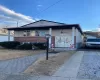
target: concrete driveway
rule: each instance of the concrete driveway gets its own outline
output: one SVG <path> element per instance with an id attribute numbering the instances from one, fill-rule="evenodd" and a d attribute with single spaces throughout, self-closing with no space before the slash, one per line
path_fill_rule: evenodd
<path id="1" fill-rule="evenodd" d="M 36 54 L 38 55 L 28 56 L 20 58 L 13 59 L 7 60 L 1 60 L 0 63 L 0 74 L 4 74 L 2 73 L 7 74 L 19 74 L 23 72 L 27 67 L 28 69 L 28 65 L 29 66 L 34 62 L 40 57 L 46 55 L 44 54 Z"/>

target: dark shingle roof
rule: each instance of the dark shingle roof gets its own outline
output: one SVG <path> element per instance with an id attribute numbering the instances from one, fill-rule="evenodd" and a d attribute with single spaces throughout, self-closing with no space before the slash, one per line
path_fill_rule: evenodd
<path id="1" fill-rule="evenodd" d="M 83 34 L 82 30 L 79 24 L 68 24 L 56 22 L 52 21 L 44 20 L 40 20 L 29 24 L 24 25 L 20 27 L 8 28 L 5 29 L 12 30 L 21 30 L 34 29 L 47 29 L 51 28 L 56 29 L 71 29 L 73 27 L 77 28 L 82 34 Z"/>

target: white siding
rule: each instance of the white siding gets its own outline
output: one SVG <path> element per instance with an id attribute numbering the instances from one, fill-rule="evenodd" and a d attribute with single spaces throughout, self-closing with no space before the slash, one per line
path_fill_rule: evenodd
<path id="1" fill-rule="evenodd" d="M 72 36 L 72 30 L 70 29 L 62 29 L 64 30 L 60 29 L 62 30 L 52 30 L 52 36 L 60 36 L 61 34 L 62 31 L 64 35 L 65 34 Z"/>
<path id="2" fill-rule="evenodd" d="M 75 46 L 75 41 L 76 31 L 75 27 L 72 27 L 72 44 L 71 44 L 73 49 L 74 47 L 75 49 L 76 44 Z"/>
<path id="3" fill-rule="evenodd" d="M 81 46 L 83 41 L 82 36 L 82 35 L 78 29 L 76 29 L 76 46 L 77 48 Z"/>

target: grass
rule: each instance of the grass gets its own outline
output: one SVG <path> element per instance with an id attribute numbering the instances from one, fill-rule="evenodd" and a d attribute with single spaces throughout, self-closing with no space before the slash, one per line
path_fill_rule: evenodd
<path id="1" fill-rule="evenodd" d="M 0 60 L 4 60 L 17 58 L 22 57 L 34 55 L 39 54 L 45 52 L 44 50 L 14 50 L 4 49 L 0 49 Z"/>
<path id="2" fill-rule="evenodd" d="M 38 75 L 52 75 L 58 70 L 60 66 L 64 64 L 64 62 L 68 60 L 75 52 L 76 54 L 76 51 L 69 51 L 67 52 L 61 52 L 57 54 L 53 54 L 55 55 L 49 57 L 49 60 L 45 60 L 45 58 L 42 58 L 38 60 L 25 70 L 24 73 Z"/>

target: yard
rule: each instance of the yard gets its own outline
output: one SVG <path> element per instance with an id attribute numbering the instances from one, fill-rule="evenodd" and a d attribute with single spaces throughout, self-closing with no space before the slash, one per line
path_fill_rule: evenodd
<path id="1" fill-rule="evenodd" d="M 37 54 L 44 53 L 46 51 L 42 50 L 14 50 L 4 49 L 0 49 L 0 60 L 4 60 L 17 58 L 22 57 L 29 56 Z"/>

